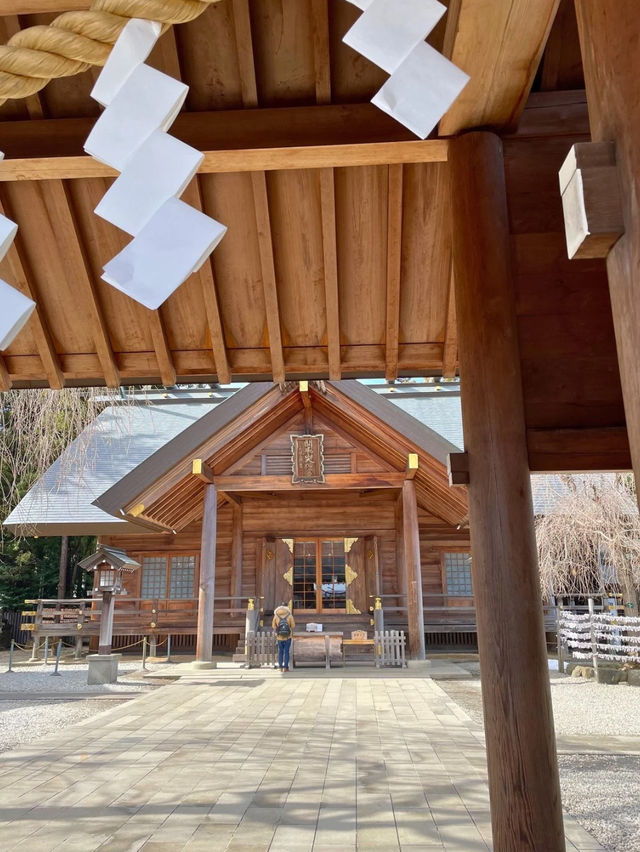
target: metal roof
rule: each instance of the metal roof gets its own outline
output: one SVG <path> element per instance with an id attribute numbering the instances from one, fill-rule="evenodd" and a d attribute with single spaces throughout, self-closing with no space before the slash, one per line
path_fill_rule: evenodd
<path id="1" fill-rule="evenodd" d="M 227 399 L 229 391 L 224 394 L 211 396 L 191 391 L 173 392 L 156 396 L 150 401 L 108 406 L 80 435 L 32 488 L 4 522 L 6 529 L 25 534 L 48 535 L 131 532 L 148 532 L 148 530 L 112 516 L 92 503 L 182 432 Z M 456 393 L 426 390 L 421 396 L 408 398 L 385 393 L 385 399 L 440 435 L 457 447 L 461 447 L 460 399 Z M 241 396 L 240 390 L 230 398 Z"/>
<path id="2" fill-rule="evenodd" d="M 3 523 L 6 528 L 26 534 L 56 535 L 147 531 L 123 520 L 119 520 L 92 505 L 93 501 L 162 446 L 222 401 L 211 397 L 208 401 L 190 401 L 181 405 L 164 403 L 108 406 L 78 437 L 30 490 Z"/>

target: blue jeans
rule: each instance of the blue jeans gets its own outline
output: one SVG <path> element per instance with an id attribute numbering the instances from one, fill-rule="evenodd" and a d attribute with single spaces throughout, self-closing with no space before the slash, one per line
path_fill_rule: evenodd
<path id="1" fill-rule="evenodd" d="M 289 662 L 291 642 L 291 638 L 284 640 L 277 640 L 278 648 L 278 664 L 279 668 L 289 668 Z"/>

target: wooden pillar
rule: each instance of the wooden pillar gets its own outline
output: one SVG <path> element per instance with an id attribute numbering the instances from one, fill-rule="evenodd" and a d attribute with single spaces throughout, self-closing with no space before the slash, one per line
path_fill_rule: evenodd
<path id="1" fill-rule="evenodd" d="M 402 496 L 403 518 L 403 543 L 407 596 L 408 632 L 410 658 L 414 660 L 425 660 L 425 646 L 422 581 L 420 553 L 420 546 L 417 503 L 414 480 L 408 479 L 403 483 Z"/>
<path id="2" fill-rule="evenodd" d="M 638 204 L 640 193 L 640 110 L 638 106 L 638 76 L 637 45 L 640 38 L 640 18 L 637 0 L 575 0 L 580 38 L 592 138 L 594 142 L 611 141 L 615 143 L 617 166 L 625 233 L 612 248 L 607 258 L 609 285 L 628 435 L 636 481 L 640 482 L 640 315 L 640 210 Z"/>
<path id="3" fill-rule="evenodd" d="M 510 245 L 502 146 L 498 136 L 478 131 L 453 139 L 450 148 L 454 260 L 464 436 L 469 465 L 469 508 L 472 550 L 472 572 L 477 618 L 494 846 L 499 852 L 517 852 L 524 849 L 558 852 L 565 849 L 554 733 L 531 498 L 513 284 L 510 265 Z"/>
<path id="4" fill-rule="evenodd" d="M 212 651 L 214 615 L 215 568 L 217 530 L 217 490 L 214 484 L 205 485 L 201 546 L 198 613 L 196 661 L 200 663 L 212 663 Z"/>
<path id="5" fill-rule="evenodd" d="M 230 595 L 237 598 L 230 603 L 232 608 L 241 608 L 242 582 L 243 540 L 243 508 L 241 504 L 234 503 L 232 510 L 232 545 L 231 560 L 232 558 L 231 571 Z"/>

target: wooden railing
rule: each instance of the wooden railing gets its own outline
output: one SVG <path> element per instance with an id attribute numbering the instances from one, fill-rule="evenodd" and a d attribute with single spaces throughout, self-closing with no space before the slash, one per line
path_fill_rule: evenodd
<path id="1" fill-rule="evenodd" d="M 130 635 L 140 636 L 193 634 L 197 633 L 197 620 L 198 598 L 175 599 L 171 598 L 136 598 L 123 595 L 116 597 L 113 627 L 113 636 Z M 35 605 L 35 609 L 22 611 L 22 629 L 39 636 L 98 636 L 102 610 L 102 597 L 78 599 L 43 599 L 26 601 L 25 605 Z M 247 606 L 216 606 L 214 616 L 216 629 L 226 632 L 232 627 L 243 633 Z M 216 604 L 225 603 L 248 602 L 250 598 L 225 596 L 216 598 Z"/>

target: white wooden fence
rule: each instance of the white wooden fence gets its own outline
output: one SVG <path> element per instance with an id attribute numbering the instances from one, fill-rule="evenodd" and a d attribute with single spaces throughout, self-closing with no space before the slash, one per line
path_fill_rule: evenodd
<path id="1" fill-rule="evenodd" d="M 400 630 L 386 630 L 381 632 L 376 632 L 374 636 L 375 642 L 375 653 L 376 667 L 406 667 L 405 655 L 406 639 L 404 631 Z"/>
<path id="2" fill-rule="evenodd" d="M 406 660 L 405 656 L 406 642 L 405 632 L 401 630 L 386 630 L 374 633 L 375 664 L 377 668 L 386 667 L 406 667 Z M 275 632 L 258 631 L 260 632 L 251 632 L 246 636 L 247 659 L 249 667 L 258 667 L 264 665 L 275 666 L 277 661 L 277 638 Z"/>

